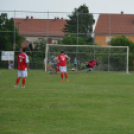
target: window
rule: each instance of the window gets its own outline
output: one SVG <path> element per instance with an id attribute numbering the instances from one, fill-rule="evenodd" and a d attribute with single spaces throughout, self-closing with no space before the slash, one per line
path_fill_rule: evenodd
<path id="1" fill-rule="evenodd" d="M 52 44 L 57 44 L 58 43 L 57 39 L 52 39 Z"/>
<path id="2" fill-rule="evenodd" d="M 106 37 L 106 43 L 108 44 L 111 40 L 111 39 L 115 37 Z"/>
<path id="3" fill-rule="evenodd" d="M 39 42 L 43 40 L 45 38 L 38 38 L 38 40 Z"/>

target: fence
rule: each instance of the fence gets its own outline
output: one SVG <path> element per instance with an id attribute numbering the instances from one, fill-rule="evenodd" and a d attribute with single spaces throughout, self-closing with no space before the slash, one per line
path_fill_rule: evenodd
<path id="1" fill-rule="evenodd" d="M 11 49 L 14 50 L 14 46 L 17 42 L 16 31 L 15 29 L 17 28 L 19 34 L 25 37 L 26 39 L 34 44 L 35 41 L 39 41 L 43 39 L 47 39 L 47 44 L 55 43 L 58 44 L 58 40 L 62 40 L 65 34 L 68 37 L 73 36 L 71 37 L 75 39 L 74 45 L 81 45 L 81 38 L 78 37 L 80 37 L 87 36 L 90 42 L 92 38 L 92 43 L 100 45 L 108 45 L 108 43 L 111 39 L 113 37 L 125 34 L 130 40 L 134 41 L 134 36 L 133 38 L 134 32 L 132 23 L 133 21 L 133 15 L 129 14 L 124 14 L 123 12 L 116 14 L 105 14 L 89 13 L 69 12 L 42 12 L 20 11 L 0 11 L 0 14 L 7 14 L 7 18 L 9 19 L 13 18 L 14 22 L 14 29 L 12 30 L 1 30 L 0 33 L 4 33 L 3 34 L 7 33 L 13 36 L 12 45 Z M 65 28 L 66 21 L 69 20 L 72 15 L 74 16 L 73 26 L 72 27 L 71 26 L 69 31 L 68 32 Z M 5 24 L 3 22 L 1 25 Z"/>
<path id="2" fill-rule="evenodd" d="M 100 66 L 100 68 L 99 69 L 95 68 L 94 67 L 94 71 L 126 71 L 127 59 L 126 53 L 124 50 L 123 54 L 118 48 L 118 50 L 116 49 L 116 53 L 112 53 L 112 50 L 109 54 L 109 52 L 105 50 L 99 50 L 100 52 L 96 49 L 95 53 L 92 53 L 92 49 L 89 50 L 91 51 L 90 53 L 84 49 L 83 49 L 85 52 L 78 50 L 77 54 L 77 58 L 78 62 L 77 68 L 79 71 L 81 67 L 85 65 L 88 60 L 92 60 L 94 57 L 94 56 L 96 57 L 98 62 Z M 32 52 L 27 52 L 28 57 L 29 55 L 30 63 L 30 69 L 38 70 L 42 70 L 45 71 L 45 52 L 38 51 L 34 51 L 31 53 Z M 68 66 L 68 70 L 72 70 L 74 67 L 74 63 L 73 61 L 76 56 L 76 52 L 70 51 L 70 52 L 66 49 L 65 49 L 66 51 L 65 52 L 71 59 L 69 63 L 66 65 Z M 49 58 L 48 56 L 49 62 L 49 67 L 47 67 L 47 71 L 50 69 L 54 69 L 54 65 L 53 56 L 57 56 L 60 52 L 59 50 L 57 51 L 53 51 L 49 52 Z M 130 53 L 129 56 L 129 71 L 134 71 L 134 67 L 133 60 L 134 54 Z M 15 51 L 14 60 L 14 65 L 13 69 L 17 69 L 18 66 L 17 57 L 20 52 L 21 51 Z M 8 61 L 2 61 L 0 60 L 0 69 L 8 69 Z M 0 57 L 1 59 L 1 52 L 3 51 L 0 51 Z M 121 52 L 117 53 L 119 51 Z"/>
<path id="3" fill-rule="evenodd" d="M 45 65 L 44 61 L 45 57 L 45 52 L 32 51 L 34 52 L 30 53 L 32 52 L 27 52 L 28 58 L 29 56 L 30 64 L 29 62 L 30 66 L 30 69 L 41 70 L 45 70 Z M 17 69 L 18 67 L 17 57 L 20 52 L 21 51 L 14 51 L 14 65 L 13 63 L 14 67 L 12 68 Z M 8 69 L 8 65 L 10 61 L 1 61 L 0 59 L 0 69 Z M 0 52 L 0 58 L 1 56 L 1 50 Z"/>
<path id="4" fill-rule="evenodd" d="M 83 43 L 82 40 L 84 37 L 88 37 L 88 39 L 86 43 L 92 42 L 92 44 L 96 44 L 100 45 L 107 46 L 111 38 L 121 35 L 124 35 L 131 40 L 134 41 L 133 18 L 133 14 L 126 14 L 122 12 L 117 14 L 89 13 L 80 13 L 76 11 L 70 12 L 42 12 L 22 11 L 4 11 L 0 10 L 0 15 L 5 14 L 6 14 L 7 19 L 9 19 L 13 18 L 14 24 L 13 29 L 3 28 L 5 29 L 0 29 L 0 37 L 5 36 L 7 39 L 8 43 L 6 42 L 0 44 L 1 46 L 10 44 L 10 46 L 8 50 L 13 51 L 15 51 L 15 45 L 18 43 L 17 32 L 25 38 L 27 42 L 24 42 L 20 45 L 25 46 L 27 46 L 31 42 L 34 48 L 36 40 L 39 44 L 41 40 L 45 39 L 47 44 L 58 44 L 62 40 L 64 36 L 71 39 L 69 43 L 73 42 L 74 45 L 80 45 Z M 44 68 L 43 64 L 39 67 L 38 63 L 36 61 L 38 57 L 32 57 L 31 60 L 32 62 L 30 63 L 32 68 L 34 69 L 38 68 L 40 69 Z M 68 32 L 65 28 L 66 21 L 70 21 L 70 16 L 72 16 L 73 14 L 73 27 L 70 27 L 70 29 Z M 5 62 L 0 61 L 0 66 L 1 68 L 5 68 L 7 63 Z M 41 57 L 43 58 L 39 58 L 41 63 L 44 59 L 46 57 Z M 133 58 L 132 54 L 130 59 L 130 63 L 132 63 Z M 44 55 L 45 50 L 41 50 L 43 51 L 37 53 L 41 53 Z M 0 26 L 4 26 L 5 22 L 3 21 Z M 14 66 L 16 69 L 16 62 L 15 60 Z M 129 65 L 130 67 L 128 68 L 132 69 L 131 65 Z M 36 65 L 33 64 L 36 63 Z"/>

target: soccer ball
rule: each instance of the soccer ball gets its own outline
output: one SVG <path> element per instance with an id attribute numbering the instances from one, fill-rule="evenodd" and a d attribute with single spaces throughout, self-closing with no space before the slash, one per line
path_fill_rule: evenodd
<path id="1" fill-rule="evenodd" d="M 72 67 L 72 71 L 75 71 L 74 67 L 73 69 Z"/>

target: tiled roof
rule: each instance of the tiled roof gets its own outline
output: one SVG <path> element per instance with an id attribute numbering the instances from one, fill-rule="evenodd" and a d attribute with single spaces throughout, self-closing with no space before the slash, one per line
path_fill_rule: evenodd
<path id="1" fill-rule="evenodd" d="M 64 35 L 64 33 L 62 31 L 64 27 L 64 24 L 66 24 L 66 21 L 63 19 L 57 19 L 59 18 L 51 19 L 34 19 L 32 18 L 28 19 L 30 18 L 24 19 L 20 18 L 16 18 L 14 19 L 16 28 L 19 30 L 19 34 L 25 36 L 54 36 L 63 37 Z"/>
<path id="2" fill-rule="evenodd" d="M 100 14 L 99 18 L 98 19 L 97 23 L 95 27 L 94 33 L 105 34 L 103 33 L 119 34 L 134 34 L 134 15 L 132 14 L 123 14 L 123 12 L 120 13 L 122 14 Z"/>

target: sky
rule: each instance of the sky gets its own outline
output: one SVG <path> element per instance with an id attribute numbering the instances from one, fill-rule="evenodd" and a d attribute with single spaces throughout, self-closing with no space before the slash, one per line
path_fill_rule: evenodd
<path id="1" fill-rule="evenodd" d="M 84 4 L 89 8 L 89 12 L 92 13 L 121 13 L 122 10 L 124 13 L 125 14 L 134 14 L 134 0 L 0 0 L 0 11 L 2 10 L 6 10 L 8 11 L 13 10 L 22 11 L 26 11 L 43 12 L 73 12 L 74 10 L 74 8 L 78 8 L 80 6 Z"/>

